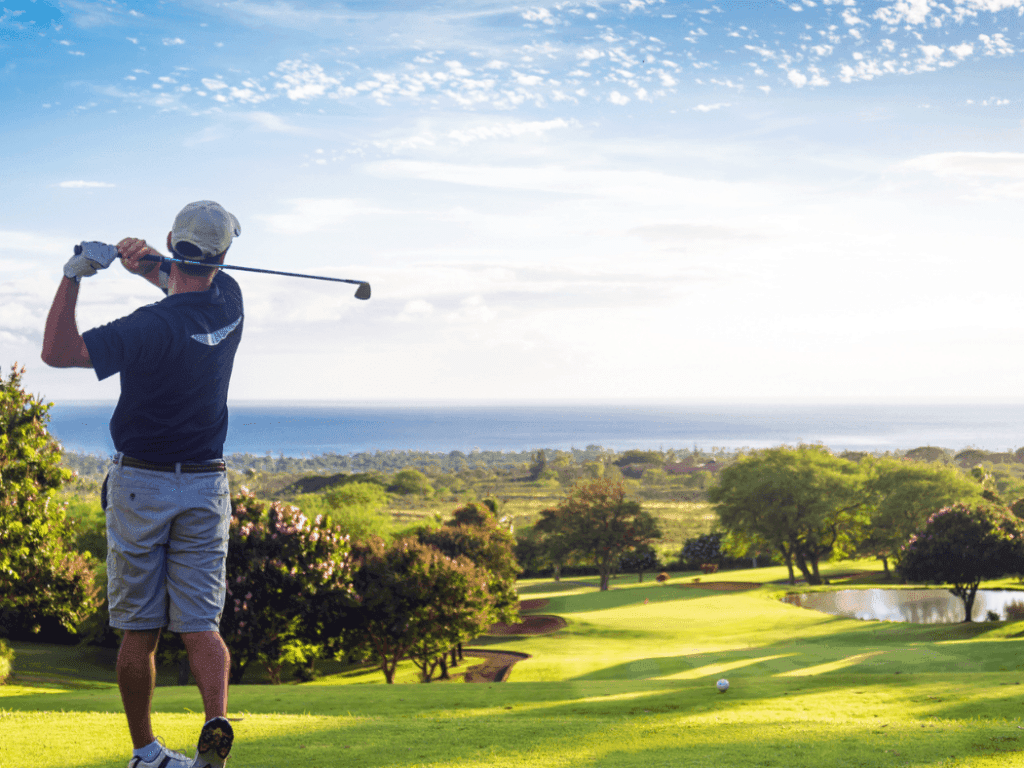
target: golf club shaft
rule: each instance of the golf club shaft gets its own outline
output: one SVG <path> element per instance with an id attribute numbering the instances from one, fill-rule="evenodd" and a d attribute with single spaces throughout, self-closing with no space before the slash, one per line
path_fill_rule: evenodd
<path id="1" fill-rule="evenodd" d="M 139 260 L 144 261 L 159 262 L 164 261 L 195 266 L 210 266 L 225 269 L 235 269 L 252 272 L 310 279 L 348 283 L 358 285 L 367 285 L 366 281 L 350 279 L 346 279 L 287 272 L 256 268 L 248 267 L 232 264 L 202 265 L 195 262 L 160 256 L 146 255 Z"/>

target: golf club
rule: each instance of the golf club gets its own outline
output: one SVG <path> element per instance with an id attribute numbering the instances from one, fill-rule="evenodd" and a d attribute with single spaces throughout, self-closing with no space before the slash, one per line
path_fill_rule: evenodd
<path id="1" fill-rule="evenodd" d="M 279 271 L 248 267 L 232 264 L 217 264 L 213 267 L 227 269 L 235 269 L 252 272 L 277 275 L 347 283 L 358 285 L 355 295 L 355 299 L 366 300 L 371 297 L 371 289 L 368 282 L 359 280 L 337 278 Z M 160 256 L 147 255 L 142 257 L 142 261 L 160 262 L 164 261 L 196 266 L 197 262 Z"/>

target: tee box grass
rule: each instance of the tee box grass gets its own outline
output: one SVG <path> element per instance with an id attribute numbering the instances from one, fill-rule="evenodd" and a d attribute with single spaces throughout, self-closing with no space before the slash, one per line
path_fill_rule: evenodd
<path id="1" fill-rule="evenodd" d="M 521 598 L 548 600 L 538 612 L 563 616 L 567 627 L 550 635 L 482 637 L 473 646 L 527 652 L 506 684 L 416 683 L 413 667 L 403 663 L 402 684 L 384 686 L 381 672 L 330 675 L 302 685 L 240 685 L 231 689 L 231 717 L 239 717 L 230 767 L 336 766 L 480 768 L 534 766 L 707 766 L 717 768 L 747 766 L 1024 766 L 1024 623 L 931 626 L 859 621 L 828 616 L 780 602 L 786 570 L 772 568 L 672 579 L 664 586 L 621 576 L 607 593 L 598 592 L 593 578 L 521 582 Z M 40 672 L 18 673 L 13 685 L 0 688 L 0 766 L 125 766 L 131 747 L 114 683 L 100 680 L 94 664 L 83 662 L 83 678 L 48 679 Z M 203 717 L 195 687 L 160 686 L 154 698 L 154 727 L 169 747 L 191 753 Z M 873 562 L 829 564 L 825 576 L 875 569 Z M 730 691 L 718 694 L 714 681 L 727 676 Z M 741 589 L 722 590 L 720 582 L 746 582 Z"/>

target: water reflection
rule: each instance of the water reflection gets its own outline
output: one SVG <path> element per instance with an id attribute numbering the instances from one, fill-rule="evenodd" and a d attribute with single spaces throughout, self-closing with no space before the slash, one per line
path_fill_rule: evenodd
<path id="1" fill-rule="evenodd" d="M 896 621 L 929 624 L 963 622 L 965 615 L 963 601 L 944 589 L 873 589 L 847 590 L 787 595 L 784 602 L 838 616 L 868 620 Z M 989 611 L 997 614 L 1000 619 L 1006 619 L 1006 606 L 1013 603 L 1024 605 L 1024 592 L 1011 590 L 978 590 L 972 610 L 972 621 L 986 621 Z"/>

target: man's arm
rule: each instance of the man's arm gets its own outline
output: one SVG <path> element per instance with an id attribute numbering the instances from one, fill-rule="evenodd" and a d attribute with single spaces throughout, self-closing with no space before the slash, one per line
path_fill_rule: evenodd
<path id="1" fill-rule="evenodd" d="M 159 262 L 141 261 L 143 257 L 148 255 L 163 256 L 159 252 L 148 246 L 145 240 L 134 238 L 125 238 L 118 243 L 117 248 L 121 256 L 121 263 L 127 271 L 142 277 L 166 293 L 168 285 L 166 273 L 161 273 Z"/>
<path id="2" fill-rule="evenodd" d="M 78 281 L 64 276 L 59 285 L 46 321 L 41 358 L 47 365 L 60 368 L 75 367 L 92 368 L 88 350 L 81 335 L 78 330 L 75 312 L 79 290 Z"/>

